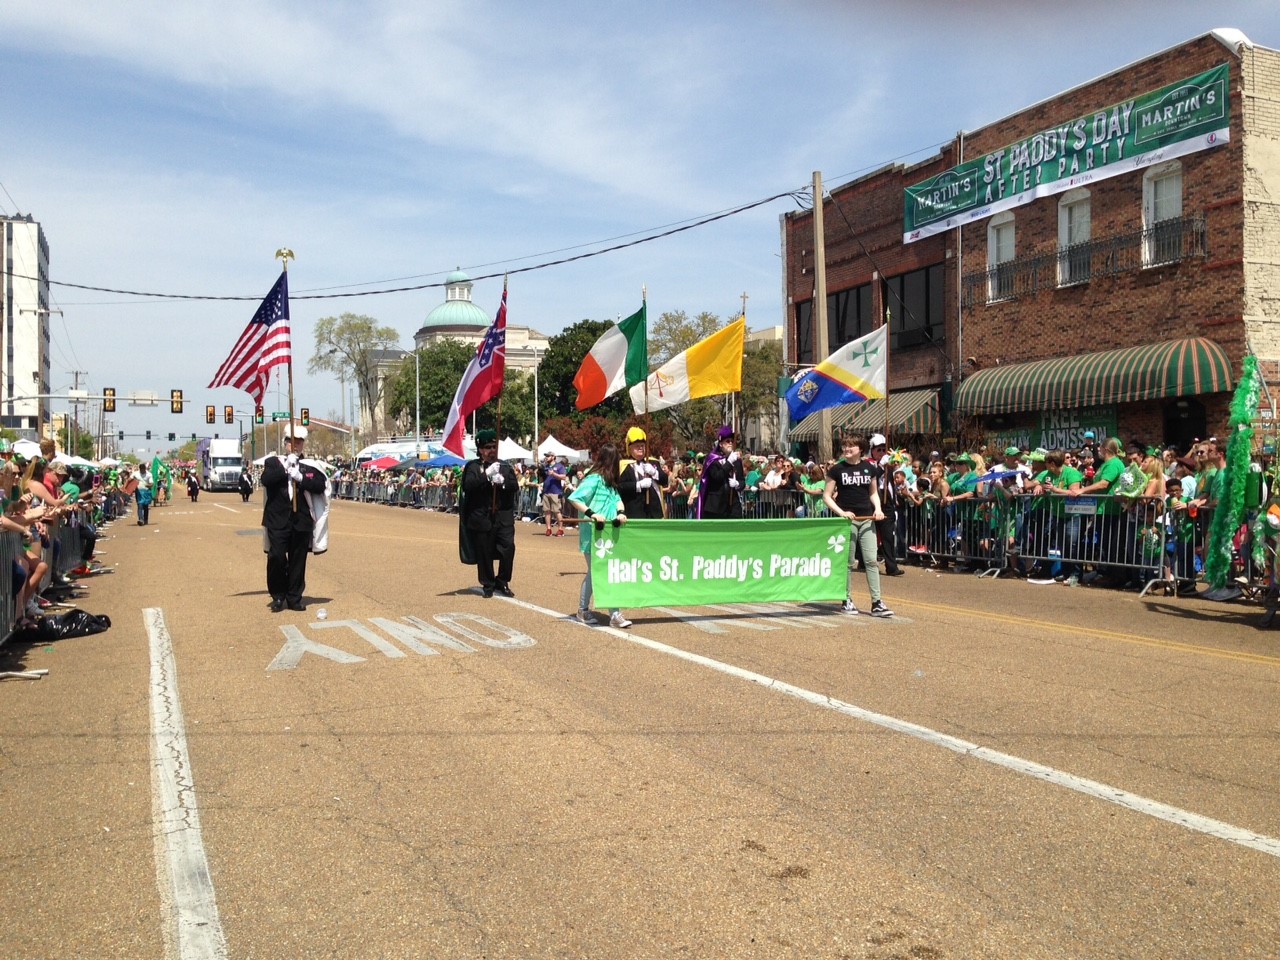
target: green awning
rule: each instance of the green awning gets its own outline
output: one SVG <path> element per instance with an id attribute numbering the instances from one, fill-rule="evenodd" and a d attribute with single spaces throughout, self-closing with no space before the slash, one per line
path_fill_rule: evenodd
<path id="1" fill-rule="evenodd" d="M 1147 345 L 1018 364 L 1013 364 L 981 370 L 964 381 L 955 394 L 955 412 L 965 415 L 983 415 L 1080 407 L 1230 391 L 1232 387 L 1231 363 L 1221 347 L 1209 339 L 1189 338 Z"/>
<path id="2" fill-rule="evenodd" d="M 940 430 L 938 392 L 935 388 L 905 391 L 892 391 L 889 397 L 889 426 L 891 434 L 937 434 Z M 885 428 L 885 400 L 876 400 L 869 402 L 831 407 L 832 430 L 872 433 Z M 808 415 L 789 431 L 789 438 L 798 441 L 816 440 L 819 436 L 822 411 L 817 411 Z"/>

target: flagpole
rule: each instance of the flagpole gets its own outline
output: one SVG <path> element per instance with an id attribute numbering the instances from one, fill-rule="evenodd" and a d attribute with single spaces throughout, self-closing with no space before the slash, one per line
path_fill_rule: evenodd
<path id="1" fill-rule="evenodd" d="M 891 341 L 892 337 L 891 322 L 891 309 L 886 307 L 884 324 L 886 328 L 885 335 L 885 413 L 883 434 L 886 438 L 886 450 L 890 449 L 887 442 L 890 435 L 890 412 L 889 408 L 891 392 L 890 383 Z"/>
<path id="2" fill-rule="evenodd" d="M 294 390 L 292 356 L 292 346 L 290 342 L 290 347 L 287 364 L 288 413 L 289 417 L 290 447 L 291 453 L 293 448 L 294 414 Z M 288 247 L 282 247 L 277 250 L 274 256 L 282 261 L 282 272 L 287 274 L 289 260 L 294 258 L 293 252 Z M 293 490 L 292 505 L 295 511 L 297 506 L 297 490 L 295 486 Z"/>
<path id="3" fill-rule="evenodd" d="M 645 333 L 646 341 L 648 336 L 647 311 L 647 284 L 642 284 L 642 307 L 645 311 Z M 649 410 L 648 400 L 649 384 L 648 370 L 644 382 L 644 413 L 647 417 Z"/>

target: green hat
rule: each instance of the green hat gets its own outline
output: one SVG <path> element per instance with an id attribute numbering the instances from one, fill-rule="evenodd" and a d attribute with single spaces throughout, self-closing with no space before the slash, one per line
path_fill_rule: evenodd
<path id="1" fill-rule="evenodd" d="M 965 452 L 955 458 L 955 463 L 964 463 L 972 466 L 977 463 L 969 453 Z"/>
<path id="2" fill-rule="evenodd" d="M 483 446 L 487 444 L 495 442 L 497 438 L 496 431 L 492 429 L 481 429 L 476 436 L 476 441 L 477 447 Z"/>
<path id="3" fill-rule="evenodd" d="M 1004 451 L 1004 455 L 1008 457 L 1019 456 L 1022 450 L 1018 446 L 1010 445 Z"/>
<path id="4" fill-rule="evenodd" d="M 1027 458 L 1029 462 L 1044 462 L 1046 458 L 1044 452 L 1040 450 L 1034 450 L 1028 454 Z"/>

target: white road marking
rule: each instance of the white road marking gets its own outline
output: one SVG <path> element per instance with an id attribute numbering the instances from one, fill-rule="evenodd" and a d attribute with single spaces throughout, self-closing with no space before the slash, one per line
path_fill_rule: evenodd
<path id="1" fill-rule="evenodd" d="M 987 748 L 917 724 L 879 713 L 757 673 L 646 638 L 630 630 L 600 626 L 595 629 L 650 649 L 756 684 L 785 695 L 919 740 L 982 761 L 1158 819 L 1275 857 L 1280 858 L 1280 839 L 1242 828 L 1041 764 Z M 564 619 L 562 614 L 519 599 L 502 598 L 507 602 L 556 619 Z"/>
<path id="2" fill-rule="evenodd" d="M 229 507 L 222 504 L 216 503 L 212 505 L 220 509 L 223 509 L 229 512 L 236 513 L 241 512 L 233 508 Z"/>
<path id="3" fill-rule="evenodd" d="M 142 611 L 150 642 L 151 758 L 152 768 L 154 839 L 158 886 L 165 918 L 164 937 L 167 957 L 183 960 L 219 960 L 228 954 L 202 840 L 193 776 L 188 752 L 171 639 L 164 622 L 162 610 L 150 607 Z"/>

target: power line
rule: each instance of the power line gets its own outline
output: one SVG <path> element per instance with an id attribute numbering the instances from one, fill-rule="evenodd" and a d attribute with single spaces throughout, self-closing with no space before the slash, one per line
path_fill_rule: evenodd
<path id="1" fill-rule="evenodd" d="M 785 197 L 796 197 L 799 191 L 788 191 L 696 219 L 663 231 L 634 240 L 571 256 L 473 277 L 472 280 L 494 279 L 507 275 L 531 272 L 599 256 L 667 237 L 715 222 L 747 211 Z M 166 300 L 209 301 L 260 301 L 262 295 L 213 295 L 171 294 L 111 288 L 61 281 L 48 280 L 49 284 L 68 288 L 127 296 Z M 361 291 L 291 295 L 290 300 L 318 300 L 351 298 L 417 291 L 445 286 L 444 281 L 407 286 Z"/>

